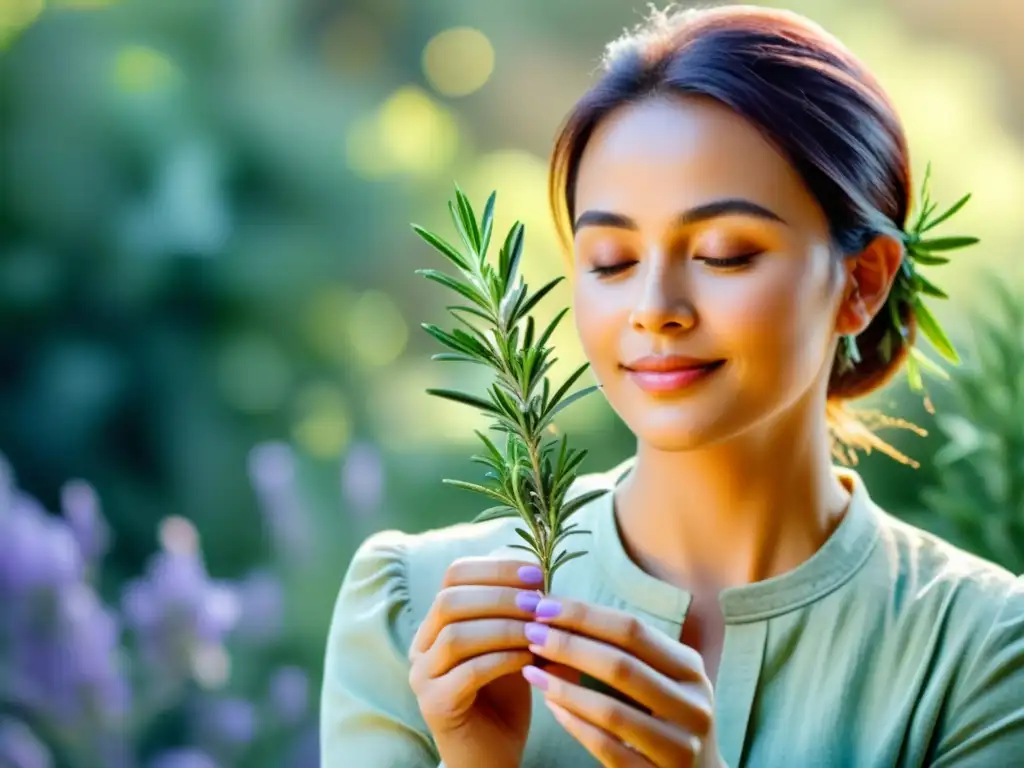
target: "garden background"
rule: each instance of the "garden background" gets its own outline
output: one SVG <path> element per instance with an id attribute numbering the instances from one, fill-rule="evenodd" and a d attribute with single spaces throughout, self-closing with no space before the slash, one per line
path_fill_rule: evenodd
<path id="1" fill-rule="evenodd" d="M 349 558 L 361 539 L 382 527 L 421 530 L 469 518 L 479 506 L 475 497 L 441 485 L 441 477 L 473 478 L 476 418 L 469 409 L 426 396 L 429 385 L 469 386 L 468 372 L 429 361 L 438 346 L 418 326 L 441 318 L 445 293 L 413 273 L 440 264 L 408 226 L 414 221 L 450 234 L 445 205 L 457 181 L 478 205 L 497 188 L 497 231 L 520 219 L 526 223 L 525 275 L 535 285 L 562 269 L 545 194 L 546 156 L 562 115 L 592 79 L 604 42 L 640 20 L 646 4 L 627 0 L 0 0 L 0 455 L 0 766 L 316 767 L 317 694 L 331 606 Z M 1024 571 L 1024 103 L 1024 12 L 1014 0 L 795 0 L 776 4 L 807 13 L 839 35 L 874 68 L 905 117 L 917 178 L 931 159 L 935 197 L 948 204 L 969 189 L 975 195 L 948 233 L 981 235 L 982 245 L 958 253 L 937 280 L 952 296 L 935 308 L 966 358 L 951 381 L 930 380 L 934 417 L 901 377 L 868 404 L 918 423 L 929 435 L 887 434 L 921 469 L 869 455 L 859 467 L 882 505 L 1018 572 Z M 591 451 L 584 470 L 605 469 L 631 453 L 629 435 L 598 396 L 567 409 L 559 425 Z M 554 340 L 562 360 L 556 376 L 583 359 L 569 321 Z M 569 301 L 563 286 L 545 303 L 547 316 Z"/>

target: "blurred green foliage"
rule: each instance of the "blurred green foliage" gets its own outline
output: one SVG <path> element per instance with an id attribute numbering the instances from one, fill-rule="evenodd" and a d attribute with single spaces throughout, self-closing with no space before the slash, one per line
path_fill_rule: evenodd
<path id="1" fill-rule="evenodd" d="M 179 514 L 195 522 L 211 574 L 234 578 L 272 557 L 275 533 L 249 475 L 253 447 L 276 439 L 294 444 L 309 546 L 283 573 L 289 591 L 287 629 L 280 653 L 305 665 L 316 685 L 331 604 L 349 556 L 364 536 L 384 526 L 418 530 L 472 517 L 476 500 L 440 485 L 442 475 L 465 476 L 478 422 L 457 406 L 447 410 L 423 393 L 428 386 L 467 386 L 466 374 L 428 362 L 435 345 L 417 325 L 441 317 L 441 299 L 412 274 L 428 260 L 407 222 L 443 227 L 438 202 L 456 179 L 479 206 L 489 189 L 498 189 L 499 231 L 518 218 L 526 223 L 525 277 L 539 286 L 563 268 L 544 200 L 545 153 L 564 112 L 589 81 L 603 44 L 643 12 L 613 0 L 531 0 L 514 4 L 397 0 L 17 0 L 0 5 L 0 444 L 25 489 L 53 510 L 66 480 L 83 477 L 97 488 L 115 535 L 106 590 L 111 595 L 155 550 L 159 520 Z M 931 385 L 943 430 L 899 382 L 869 403 L 929 428 L 930 436 L 890 435 L 896 446 L 922 463 L 918 471 L 872 455 L 860 467 L 880 504 L 1021 570 L 1020 550 L 1007 551 L 1004 538 L 1021 535 L 1022 399 L 1019 337 L 1008 331 L 972 348 L 966 318 L 991 319 L 991 290 L 975 278 L 980 263 L 1012 285 L 1024 236 L 1024 150 L 1003 124 L 1006 95 L 995 89 L 989 60 L 954 43 L 920 34 L 903 3 L 778 2 L 813 16 L 850 43 L 877 71 L 904 114 L 918 168 L 933 160 L 935 194 L 944 200 L 967 188 L 976 196 L 957 222 L 983 242 L 949 269 L 952 301 L 941 318 L 968 361 L 954 387 Z M 607 467 L 631 452 L 631 436 L 598 397 L 567 411 L 563 427 L 591 452 L 583 471 Z M 567 373 L 583 358 L 568 321 L 553 340 Z M 358 454 L 382 463 L 383 493 L 360 487 Z M 555 293 L 549 306 L 567 305 L 568 295 Z M 1020 312 L 1019 290 L 1006 311 Z"/>

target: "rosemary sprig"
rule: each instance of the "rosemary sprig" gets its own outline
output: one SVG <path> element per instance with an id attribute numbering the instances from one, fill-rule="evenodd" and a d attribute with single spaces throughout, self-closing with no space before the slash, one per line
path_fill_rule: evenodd
<path id="1" fill-rule="evenodd" d="M 971 246 L 980 241 L 974 236 L 931 237 L 926 234 L 957 214 L 971 198 L 971 193 L 966 194 L 944 211 L 937 213 L 938 205 L 931 197 L 931 166 L 929 162 L 915 207 L 916 219 L 900 234 L 906 250 L 887 302 L 891 326 L 881 339 L 879 350 L 883 358 L 888 361 L 894 352 L 909 342 L 910 331 L 901 316 L 901 306 L 909 306 L 917 322 L 918 329 L 943 359 L 953 364 L 961 362 L 958 353 L 943 328 L 924 302 L 924 297 L 947 300 L 948 294 L 920 273 L 920 267 L 933 267 L 947 264 L 950 260 L 947 254 L 951 251 Z M 950 378 L 944 368 L 916 347 L 910 345 L 906 362 L 908 382 L 912 391 L 924 394 L 926 403 L 931 410 L 922 374 L 926 372 L 943 379 Z M 840 363 L 843 369 L 851 368 L 862 360 L 856 337 L 846 336 Z"/>
<path id="2" fill-rule="evenodd" d="M 456 184 L 455 200 L 447 204 L 464 249 L 459 249 L 436 234 L 414 224 L 413 230 L 458 269 L 458 277 L 427 268 L 416 272 L 454 292 L 466 302 L 446 308 L 460 325 L 449 332 L 427 322 L 421 326 L 450 351 L 433 355 L 434 360 L 474 363 L 493 369 L 494 379 L 485 397 L 448 389 L 427 389 L 429 394 L 470 406 L 494 419 L 489 429 L 505 437 L 496 440 L 477 430 L 485 450 L 472 459 L 488 468 L 486 485 L 445 478 L 444 483 L 481 494 L 496 503 L 476 517 L 475 522 L 518 516 L 524 524 L 514 529 L 524 543 L 511 545 L 535 556 L 544 574 L 543 592 L 549 592 L 555 572 L 563 565 L 586 553 L 563 547 L 569 537 L 586 532 L 568 521 L 576 511 L 608 491 L 601 488 L 565 500 L 587 451 L 569 447 L 566 436 L 548 438 L 555 416 L 570 404 L 600 388 L 594 385 L 569 394 L 570 389 L 589 367 L 582 364 L 556 389 L 546 375 L 556 360 L 548 341 L 569 308 L 562 309 L 539 334 L 531 311 L 563 278 L 556 278 L 531 293 L 517 271 L 523 250 L 524 226 L 517 221 L 510 230 L 494 264 L 487 257 L 492 231 L 496 193 L 491 193 L 479 222 L 466 196 Z"/>

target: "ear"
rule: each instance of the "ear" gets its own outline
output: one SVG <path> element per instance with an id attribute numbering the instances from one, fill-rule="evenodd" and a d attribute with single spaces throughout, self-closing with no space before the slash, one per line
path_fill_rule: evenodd
<path id="1" fill-rule="evenodd" d="M 845 262 L 847 275 L 843 298 L 837 315 L 836 332 L 842 335 L 856 335 L 864 331 L 884 305 L 903 259 L 904 247 L 901 241 L 889 235 L 878 235 L 865 249 L 855 256 L 848 257 Z"/>

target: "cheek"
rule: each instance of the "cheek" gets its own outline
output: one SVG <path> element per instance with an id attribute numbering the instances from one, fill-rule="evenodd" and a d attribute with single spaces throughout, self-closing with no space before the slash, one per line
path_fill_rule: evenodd
<path id="1" fill-rule="evenodd" d="M 817 371 L 831 332 L 832 323 L 828 279 L 828 265 L 809 261 L 782 260 L 749 280 L 732 282 L 720 281 L 718 301 L 708 301 L 705 314 L 708 324 L 714 326 L 718 337 L 745 365 L 748 375 L 764 379 L 769 383 L 797 379 L 803 380 Z"/>
<path id="2" fill-rule="evenodd" d="M 574 287 L 573 304 L 573 315 L 581 345 L 587 358 L 591 364 L 594 374 L 601 378 L 603 374 L 616 368 L 619 363 L 619 344 L 623 321 L 620 310 L 608 295 L 601 295 L 590 286 L 582 284 Z"/>

